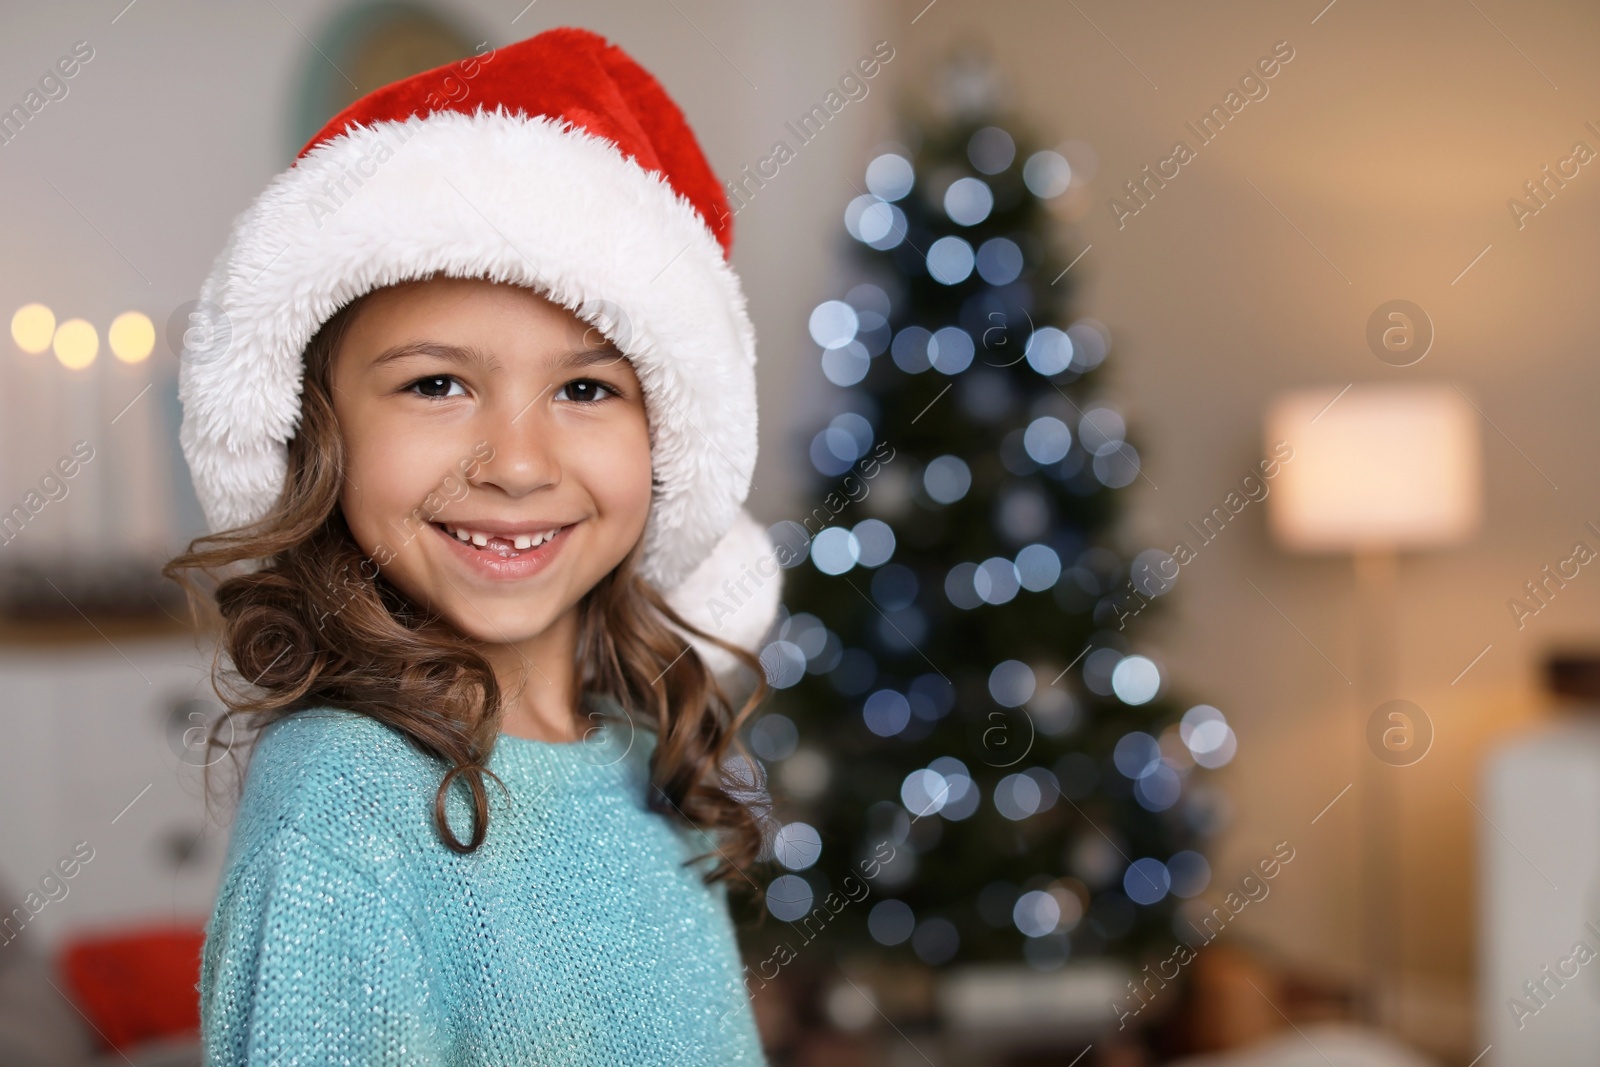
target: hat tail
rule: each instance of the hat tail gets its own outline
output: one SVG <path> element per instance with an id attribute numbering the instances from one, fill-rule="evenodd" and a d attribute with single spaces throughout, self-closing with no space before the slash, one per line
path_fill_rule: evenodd
<path id="1" fill-rule="evenodd" d="M 690 624 L 758 655 L 779 611 L 783 572 L 779 555 L 764 527 L 742 508 L 729 530 L 720 539 L 710 554 L 682 583 L 664 595 L 669 605 Z M 740 664 L 728 651 L 691 635 L 685 635 L 708 667 L 721 679 L 736 674 Z"/>

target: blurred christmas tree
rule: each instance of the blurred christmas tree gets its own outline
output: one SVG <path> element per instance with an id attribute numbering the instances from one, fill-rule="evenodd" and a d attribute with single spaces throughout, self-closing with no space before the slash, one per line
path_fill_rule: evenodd
<path id="1" fill-rule="evenodd" d="M 838 412 L 810 441 L 814 511 L 771 530 L 788 553 L 784 620 L 761 657 L 776 693 L 750 731 L 751 748 L 772 774 L 774 858 L 787 870 L 767 886 L 767 910 L 825 945 L 926 964 L 1023 959 L 1043 970 L 1083 956 L 1134 957 L 1143 946 L 1171 950 L 1177 902 L 1204 890 L 1210 871 L 1195 847 L 1207 816 L 1191 776 L 1232 757 L 1234 738 L 1218 711 L 1175 704 L 1154 660 L 1139 653 L 1133 635 L 1148 601 L 1172 588 L 1178 565 L 1166 551 L 1121 552 L 1116 527 L 1120 491 L 1143 476 L 1120 415 L 1096 393 L 1111 337 L 1099 322 L 1069 315 L 1070 279 L 1049 202 L 1077 188 L 1068 157 L 1024 143 L 1018 124 L 1001 120 L 983 70 L 967 66 L 945 72 L 943 113 L 909 124 L 904 144 L 881 148 L 843 219 L 859 263 L 847 292 L 816 307 L 809 324 Z"/>

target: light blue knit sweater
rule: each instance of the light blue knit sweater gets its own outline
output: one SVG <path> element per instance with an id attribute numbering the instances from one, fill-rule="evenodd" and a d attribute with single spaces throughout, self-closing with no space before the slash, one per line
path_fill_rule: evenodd
<path id="1" fill-rule="evenodd" d="M 557 745 L 502 734 L 487 764 L 509 787 L 509 799 L 486 778 L 491 813 L 486 840 L 474 854 L 458 855 L 439 842 L 432 807 L 446 765 L 417 751 L 401 734 L 365 716 L 334 708 L 296 713 L 266 728 L 252 757 L 203 954 L 200 986 L 202 1033 L 207 1065 L 605 1065 L 766 1064 L 745 990 L 724 888 L 700 882 L 709 861 L 685 868 L 682 861 L 712 848 L 712 840 L 645 807 L 653 732 L 612 726 L 595 741 Z M 457 840 L 471 839 L 468 786 L 458 778 L 445 805 Z"/>

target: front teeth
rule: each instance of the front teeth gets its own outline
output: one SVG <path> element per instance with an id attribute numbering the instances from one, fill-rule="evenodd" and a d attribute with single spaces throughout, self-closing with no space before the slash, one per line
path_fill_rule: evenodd
<path id="1" fill-rule="evenodd" d="M 554 537 L 558 530 L 550 530 L 536 535 L 517 535 L 512 539 L 515 550 L 526 550 L 540 546 Z M 451 527 L 447 525 L 446 530 L 460 540 L 474 545 L 480 548 L 486 547 L 492 535 L 460 528 Z"/>

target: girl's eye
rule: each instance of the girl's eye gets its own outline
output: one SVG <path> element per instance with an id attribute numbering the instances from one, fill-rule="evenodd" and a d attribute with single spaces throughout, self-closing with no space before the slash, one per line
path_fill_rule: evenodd
<path id="1" fill-rule="evenodd" d="M 568 383 L 557 394 L 558 399 L 576 400 L 581 403 L 595 403 L 617 394 L 612 388 L 599 381 L 587 379 L 579 379 Z"/>
<path id="2" fill-rule="evenodd" d="M 417 380 L 409 384 L 406 389 L 415 391 L 421 396 L 431 399 L 443 399 L 448 397 L 465 395 L 465 390 L 459 381 L 450 376 L 429 376 Z"/>

